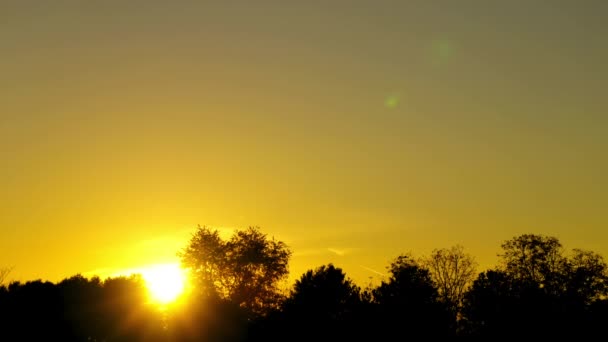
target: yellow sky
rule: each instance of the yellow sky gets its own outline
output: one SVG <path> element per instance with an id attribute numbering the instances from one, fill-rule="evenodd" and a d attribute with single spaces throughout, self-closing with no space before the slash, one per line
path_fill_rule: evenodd
<path id="1" fill-rule="evenodd" d="M 419 255 L 460 242 L 484 267 L 494 264 L 501 242 L 523 232 L 555 235 L 568 247 L 588 248 L 608 255 L 607 203 L 608 175 L 608 83 L 607 6 L 605 1 L 511 1 L 500 4 L 484 1 L 335 1 L 330 4 L 275 1 L 217 3 L 142 1 L 10 1 L 0 4 L 0 265 L 14 266 L 13 278 L 57 280 L 77 273 L 138 268 L 146 264 L 172 262 L 198 224 L 229 229 L 254 225 L 290 245 L 293 251 L 292 276 L 332 261 L 363 285 L 383 271 L 391 259 L 405 251 Z"/>

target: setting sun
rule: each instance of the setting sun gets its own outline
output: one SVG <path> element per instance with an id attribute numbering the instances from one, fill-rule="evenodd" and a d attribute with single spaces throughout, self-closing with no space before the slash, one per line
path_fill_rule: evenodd
<path id="1" fill-rule="evenodd" d="M 142 270 L 141 272 L 150 293 L 151 299 L 161 304 L 167 304 L 175 300 L 184 292 L 186 280 L 184 270 L 180 268 L 178 264 L 160 264 L 148 267 Z"/>

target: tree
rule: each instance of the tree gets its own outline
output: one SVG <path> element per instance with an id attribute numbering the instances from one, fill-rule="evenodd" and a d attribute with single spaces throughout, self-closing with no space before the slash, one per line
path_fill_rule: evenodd
<path id="1" fill-rule="evenodd" d="M 265 234 L 261 233 L 258 227 L 250 227 L 245 230 L 237 230 L 228 241 L 224 241 L 219 235 L 219 231 L 199 226 L 187 247 L 179 254 L 183 266 L 190 270 L 202 293 L 208 296 L 228 300 L 244 308 L 254 315 L 263 315 L 273 308 L 277 308 L 282 297 L 277 284 L 288 276 L 288 263 L 291 253 L 285 243 L 268 238 Z"/>
<path id="2" fill-rule="evenodd" d="M 209 342 L 218 341 L 243 341 L 245 336 L 247 336 L 252 321 L 248 320 L 247 314 L 241 307 L 230 301 L 221 299 L 218 297 L 209 297 L 205 294 L 199 293 L 195 293 L 189 300 L 177 303 L 167 308 L 166 315 L 166 332 L 169 337 L 168 341 L 205 341 Z"/>
<path id="3" fill-rule="evenodd" d="M 394 260 L 388 268 L 391 275 L 388 282 L 382 281 L 381 285 L 373 291 L 374 295 L 374 300 L 379 303 L 389 303 L 396 302 L 407 305 L 422 305 L 435 302 L 438 296 L 437 288 L 434 285 L 429 271 L 419 265 L 409 256 L 405 255 L 401 255 Z"/>
<path id="4" fill-rule="evenodd" d="M 526 335 L 531 338 L 540 338 L 572 336 L 579 338 L 583 335 L 597 330 L 598 326 L 593 325 L 596 318 L 602 316 L 601 310 L 594 310 L 608 293 L 608 284 L 607 267 L 602 257 L 596 253 L 574 249 L 571 255 L 564 254 L 562 246 L 557 238 L 530 234 L 525 234 L 502 243 L 501 265 L 498 269 L 481 273 L 467 294 L 463 311 L 466 325 L 470 333 L 484 336 L 489 338 L 509 335 L 513 337 Z"/>
<path id="5" fill-rule="evenodd" d="M 0 306 L 3 312 L 0 328 L 4 336 L 8 336 L 8 340 L 13 339 L 28 341 L 49 340 L 61 340 L 63 327 L 61 322 L 62 314 L 61 299 L 56 288 L 53 283 L 46 281 L 37 280 L 33 281 L 29 281 L 24 284 L 17 282 L 13 282 L 8 286 L 7 301 Z"/>
<path id="6" fill-rule="evenodd" d="M 578 249 L 574 249 L 571 255 L 563 265 L 564 290 L 569 297 L 576 299 L 582 303 L 588 305 L 595 301 L 608 297 L 608 267 L 602 256 L 594 252 Z"/>
<path id="7" fill-rule="evenodd" d="M 63 299 L 63 311 L 64 317 L 68 326 L 64 340 L 80 341 L 101 339 L 104 335 L 105 331 L 102 330 L 99 321 L 103 314 L 102 307 L 102 282 L 99 277 L 95 277 L 90 280 L 79 274 L 65 279 L 57 284 L 60 295 Z"/>
<path id="8" fill-rule="evenodd" d="M 310 270 L 303 274 L 300 279 L 296 280 L 294 287 L 290 295 L 285 304 L 286 311 L 299 313 L 317 320 L 329 320 L 334 321 L 346 319 L 355 309 L 361 300 L 360 293 L 360 288 L 353 283 L 343 272 L 341 268 L 337 268 L 332 264 L 328 264 L 320 267 L 314 270 Z"/>
<path id="9" fill-rule="evenodd" d="M 421 260 L 421 264 L 428 269 L 433 280 L 437 287 L 439 297 L 448 307 L 452 312 L 455 319 L 462 305 L 462 302 L 467 289 L 475 278 L 476 263 L 474 259 L 471 255 L 465 253 L 462 246 L 458 245 L 448 249 L 437 249 L 432 252 L 430 256 Z"/>
<path id="10" fill-rule="evenodd" d="M 479 275 L 465 295 L 462 312 L 464 317 L 462 323 L 467 334 L 471 336 L 497 337 L 512 334 L 517 334 L 522 322 L 518 322 L 524 312 L 520 307 L 521 298 L 520 294 L 521 290 L 516 282 L 507 274 L 503 271 L 497 270 L 490 270 L 479 274 Z"/>
<path id="11" fill-rule="evenodd" d="M 101 333 L 98 340 L 115 341 L 153 341 L 162 337 L 162 318 L 157 308 L 148 301 L 145 282 L 140 275 L 112 277 L 105 280 L 102 285 L 98 311 L 98 317 Z"/>
<path id="12" fill-rule="evenodd" d="M 600 254 L 579 249 L 573 249 L 571 255 L 566 255 L 563 251 L 562 245 L 557 238 L 530 234 L 525 234 L 507 241 L 502 246 L 504 252 L 501 254 L 503 270 L 511 277 L 541 289 L 548 294 L 556 296 L 564 296 L 577 297 L 586 304 L 608 295 L 608 267 Z"/>
<path id="13" fill-rule="evenodd" d="M 378 329 L 389 336 L 398 336 L 405 335 L 415 337 L 445 337 L 449 330 L 450 320 L 448 313 L 444 306 L 438 299 L 439 295 L 428 270 L 422 267 L 409 256 L 401 255 L 395 259 L 388 268 L 391 275 L 388 281 L 382 281 L 379 287 L 372 291 L 374 302 L 377 306 L 378 314 L 375 318 L 379 320 Z"/>
<path id="14" fill-rule="evenodd" d="M 522 281 L 537 284 L 542 287 L 552 286 L 554 282 L 559 280 L 556 277 L 563 267 L 565 259 L 563 255 L 562 245 L 557 238 L 531 234 L 525 234 L 507 241 L 502 244 L 503 254 L 498 255 L 502 258 L 504 271 L 512 277 Z"/>
<path id="15" fill-rule="evenodd" d="M 295 283 L 283 306 L 282 319 L 281 323 L 274 324 L 274 328 L 269 330 L 279 331 L 283 338 L 287 332 L 298 331 L 300 340 L 314 340 L 345 339 L 349 336 L 355 338 L 354 333 L 358 327 L 357 316 L 361 303 L 360 288 L 353 283 L 351 279 L 347 278 L 343 271 L 332 264 L 328 264 L 306 272 Z M 272 335 L 274 331 L 266 331 L 267 337 Z"/>

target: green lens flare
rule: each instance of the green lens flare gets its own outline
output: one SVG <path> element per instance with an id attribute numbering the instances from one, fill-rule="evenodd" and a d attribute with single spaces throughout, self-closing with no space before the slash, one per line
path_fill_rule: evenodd
<path id="1" fill-rule="evenodd" d="M 395 108 L 399 103 L 399 97 L 395 95 L 390 95 L 386 98 L 384 103 L 387 108 Z"/>
<path id="2" fill-rule="evenodd" d="M 441 63 L 446 62 L 454 55 L 456 48 L 455 44 L 448 40 L 442 39 L 444 40 L 437 40 L 432 43 L 432 58 L 437 62 Z"/>
<path id="3" fill-rule="evenodd" d="M 446 41 L 441 41 L 443 42 L 438 42 L 436 45 L 436 53 L 442 58 L 446 58 L 450 57 L 453 53 L 453 47 L 450 43 Z"/>

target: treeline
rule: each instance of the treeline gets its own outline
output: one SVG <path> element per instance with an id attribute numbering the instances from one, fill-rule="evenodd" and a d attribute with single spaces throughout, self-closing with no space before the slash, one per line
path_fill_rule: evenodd
<path id="1" fill-rule="evenodd" d="M 518 236 L 501 244 L 500 265 L 477 274 L 475 260 L 460 247 L 436 250 L 423 259 L 401 254 L 389 264 L 387 277 L 376 287 L 360 288 L 339 268 L 329 263 L 303 273 L 287 293 L 280 285 L 287 278 L 290 249 L 282 242 L 268 237 L 257 228 L 236 231 L 230 239 L 222 239 L 216 230 L 199 226 L 186 248 L 179 253 L 183 266 L 189 268 L 194 287 L 188 298 L 163 309 L 148 301 L 142 279 L 138 276 L 113 278 L 103 281 L 98 278 L 71 277 L 56 284 L 39 281 L 9 284 L 0 288 L 0 340 L 125 341 L 257 341 L 312 340 L 418 340 L 529 338 L 576 338 L 603 337 L 608 323 L 608 274 L 606 262 L 597 253 L 576 249 L 566 252 L 557 238 L 530 234 Z"/>
<path id="2" fill-rule="evenodd" d="M 38 280 L 24 283 L 14 282 L 7 286 L 0 287 L 0 340 L 5 341 L 135 341 L 154 340 L 163 334 L 163 317 L 159 315 L 158 309 L 149 303 L 143 279 L 137 276 L 112 278 L 102 281 L 98 278 L 88 279 L 78 275 L 55 284 Z"/>

